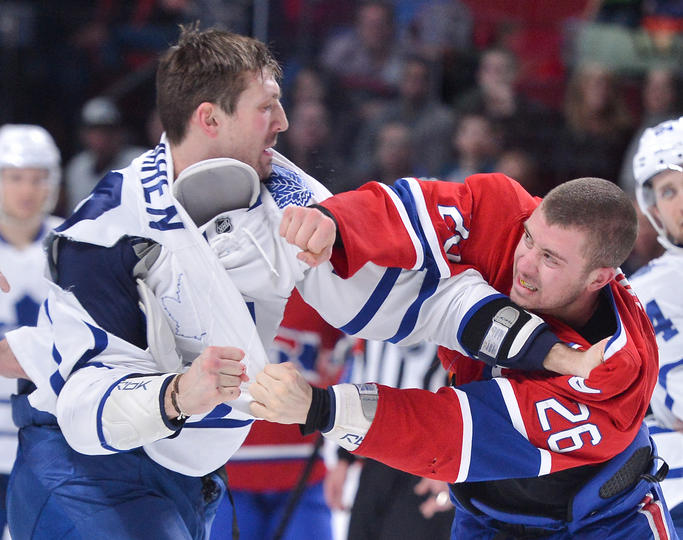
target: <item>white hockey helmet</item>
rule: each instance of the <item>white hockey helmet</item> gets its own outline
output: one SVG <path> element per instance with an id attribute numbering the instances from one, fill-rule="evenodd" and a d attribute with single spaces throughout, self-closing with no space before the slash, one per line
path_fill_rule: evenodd
<path id="1" fill-rule="evenodd" d="M 60 161 L 61 157 L 60 152 L 51 135 L 42 126 L 23 124 L 6 124 L 0 128 L 0 170 L 11 167 L 22 168 L 45 168 L 48 172 L 47 180 L 49 189 L 49 193 L 43 210 L 47 214 L 53 210 L 57 200 L 58 190 L 61 174 Z"/>
<path id="2" fill-rule="evenodd" d="M 683 117 L 673 120 L 668 120 L 644 131 L 639 141 L 638 150 L 633 160 L 633 171 L 636 184 L 635 188 L 637 201 L 641 209 L 657 231 L 659 241 L 666 249 L 683 250 L 680 246 L 674 245 L 669 238 L 665 229 L 652 213 L 651 209 L 655 204 L 655 200 L 652 182 L 652 178 L 662 171 L 669 170 L 683 172 Z"/>

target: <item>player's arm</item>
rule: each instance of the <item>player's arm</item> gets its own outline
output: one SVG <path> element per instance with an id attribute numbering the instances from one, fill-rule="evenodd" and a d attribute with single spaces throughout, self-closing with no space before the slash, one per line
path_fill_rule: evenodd
<path id="1" fill-rule="evenodd" d="M 496 253 L 509 238 L 509 227 L 517 227 L 524 216 L 535 208 L 538 202 L 517 183 L 502 174 L 473 175 L 463 183 L 418 180 L 414 178 L 399 179 L 391 186 L 372 181 L 355 190 L 338 194 L 323 201 L 315 207 L 320 213 L 307 209 L 292 209 L 285 213 L 280 233 L 307 253 L 315 264 L 327 259 L 331 247 L 331 261 L 338 275 L 349 278 L 369 261 L 380 266 L 413 270 L 426 269 L 443 279 L 460 271 L 460 262 L 469 263 L 462 255 L 473 241 L 471 232 L 475 231 L 478 238 L 475 249 L 480 259 L 483 253 Z M 478 268 L 483 272 L 494 272 L 495 268 Z"/>
<path id="2" fill-rule="evenodd" d="M 220 404 L 237 398 L 240 394 L 240 384 L 247 380 L 242 359 L 244 355 L 242 351 L 233 347 L 208 347 L 195 360 L 188 371 L 181 373 L 132 373 L 128 368 L 108 367 L 92 364 L 73 373 L 66 381 L 59 394 L 57 402 L 57 417 L 63 433 L 70 446 L 81 453 L 95 455 L 130 450 L 176 434 L 183 426 L 187 418 L 195 414 L 205 414 Z"/>
<path id="3" fill-rule="evenodd" d="M 420 267 L 421 263 L 418 259 L 411 236 L 411 229 L 402 227 L 401 212 L 405 213 L 400 201 L 393 201 L 380 183 L 371 182 L 358 189 L 338 194 L 313 207 L 289 207 L 284 211 L 279 233 L 290 243 L 302 249 L 299 258 L 311 266 L 317 266 L 330 258 L 337 273 L 343 277 L 353 276 L 367 261 L 378 265 L 411 269 Z"/>
<path id="4" fill-rule="evenodd" d="M 147 288 L 137 281 L 134 272 L 141 258 L 156 253 L 130 238 L 108 248 L 59 239 L 53 264 L 53 276 L 59 287 L 53 286 L 45 307 L 54 341 L 47 356 L 56 360 L 47 383 L 57 396 L 57 419 L 68 442 L 79 452 L 91 454 L 128 450 L 172 435 L 181 429 L 187 416 L 208 412 L 221 403 L 235 399 L 240 395 L 239 385 L 247 379 L 241 360 L 245 353 L 233 347 L 207 347 L 184 374 L 163 372 L 158 366 L 181 366 L 165 318 L 158 316 L 149 300 L 145 302 Z"/>
<path id="5" fill-rule="evenodd" d="M 268 365 L 251 386 L 251 393 L 255 400 L 250 407 L 253 415 L 272 421 L 303 424 L 305 432 L 319 430 L 329 439 L 356 454 L 372 458 L 412 474 L 452 482 L 477 481 L 538 476 L 571 467 L 604 461 L 617 449 L 621 449 L 629 443 L 634 433 L 617 430 L 602 409 L 592 410 L 587 420 L 583 414 L 576 414 L 577 403 L 556 400 L 554 390 L 532 380 L 512 382 L 505 379 L 496 379 L 469 384 L 459 388 L 442 388 L 437 393 L 416 389 L 396 389 L 374 384 L 355 385 L 343 384 L 316 390 L 306 383 L 291 364 Z M 554 407 L 540 408 L 533 403 L 557 401 Z M 573 439 L 574 432 L 585 433 L 585 437 Z M 576 448 L 569 451 L 567 443 L 574 443 Z"/>

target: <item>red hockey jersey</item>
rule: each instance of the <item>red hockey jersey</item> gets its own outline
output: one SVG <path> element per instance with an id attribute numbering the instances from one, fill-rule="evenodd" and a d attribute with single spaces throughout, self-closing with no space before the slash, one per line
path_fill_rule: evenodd
<path id="1" fill-rule="evenodd" d="M 480 363 L 446 350 L 441 358 L 459 374 L 461 383 L 480 377 L 489 379 L 431 392 L 380 387 L 380 398 L 375 419 L 357 452 L 418 475 L 433 477 L 453 482 L 533 477 L 573 467 L 603 462 L 619 453 L 632 441 L 642 423 L 657 376 L 657 347 L 649 320 L 621 274 L 601 291 L 609 305 L 612 327 L 616 328 L 605 350 L 605 363 L 594 369 L 588 379 L 548 374 L 484 369 Z M 344 248 L 335 250 L 332 261 L 340 275 L 351 275 L 369 261 L 384 266 L 406 268 L 453 275 L 474 266 L 492 286 L 507 295 L 511 289 L 513 253 L 523 231 L 523 224 L 540 202 L 512 180 L 500 174 L 470 176 L 464 184 L 400 179 L 392 187 L 372 182 L 355 191 L 340 194 L 322 203 L 336 217 Z M 574 330 L 556 319 L 546 318 L 550 326 L 563 341 L 584 350 L 591 345 Z"/>

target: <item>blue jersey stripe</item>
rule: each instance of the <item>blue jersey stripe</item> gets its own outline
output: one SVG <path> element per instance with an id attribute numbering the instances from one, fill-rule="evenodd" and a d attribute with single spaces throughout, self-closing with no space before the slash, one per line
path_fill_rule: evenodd
<path id="1" fill-rule="evenodd" d="M 425 301 L 433 295 L 437 288 L 439 281 L 439 276 L 432 273 L 426 273 L 419 293 L 417 297 L 406 311 L 396 334 L 387 341 L 396 343 L 403 339 L 413 331 L 421 308 Z"/>
<path id="2" fill-rule="evenodd" d="M 355 334 L 364 328 L 368 323 L 372 319 L 391 291 L 401 272 L 400 268 L 387 268 L 379 282 L 364 305 L 355 317 L 345 325 L 339 329 L 348 334 Z"/>

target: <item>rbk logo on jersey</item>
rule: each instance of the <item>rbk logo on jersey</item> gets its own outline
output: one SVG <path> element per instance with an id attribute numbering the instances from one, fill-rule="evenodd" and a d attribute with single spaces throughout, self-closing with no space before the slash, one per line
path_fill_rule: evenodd
<path id="1" fill-rule="evenodd" d="M 356 446 L 360 446 L 364 439 L 364 436 L 352 433 L 347 433 L 339 439 L 342 441 L 347 441 L 352 444 Z"/>
<path id="2" fill-rule="evenodd" d="M 150 380 L 138 381 L 134 381 L 124 380 L 117 385 L 117 390 L 134 390 L 141 389 L 146 390 L 148 389 L 146 385 L 152 381 Z"/>

